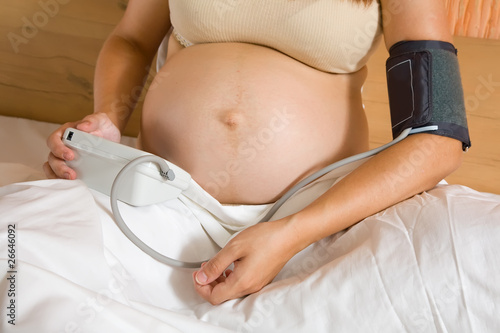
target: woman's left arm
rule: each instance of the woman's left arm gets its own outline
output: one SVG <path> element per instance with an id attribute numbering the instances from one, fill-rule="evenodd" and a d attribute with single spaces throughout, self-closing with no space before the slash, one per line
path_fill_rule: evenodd
<path id="1" fill-rule="evenodd" d="M 432 188 L 441 180 L 459 167 L 462 159 L 462 143 L 457 140 L 432 134 L 421 133 L 412 135 L 373 157 L 343 179 L 302 211 L 280 220 L 264 223 L 248 228 L 233 239 L 212 259 L 193 275 L 196 289 L 201 296 L 213 304 L 218 304 L 226 300 L 243 296 L 258 291 L 272 280 L 291 257 L 312 243 L 347 228 L 367 217 L 421 192 Z M 402 40 L 438 40 L 451 42 L 452 37 L 448 27 L 444 1 L 428 0 L 381 0 L 382 7 L 394 10 L 385 10 L 384 34 L 387 48 Z M 234 271 L 225 271 L 234 262 Z"/>

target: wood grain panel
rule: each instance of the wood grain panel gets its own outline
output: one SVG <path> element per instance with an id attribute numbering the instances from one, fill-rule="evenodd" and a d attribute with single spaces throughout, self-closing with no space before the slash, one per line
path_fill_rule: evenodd
<path id="1" fill-rule="evenodd" d="M 458 36 L 465 36 L 479 38 L 500 39 L 500 0 L 446 0 L 446 4 L 448 9 L 448 15 L 451 31 Z"/>
<path id="2" fill-rule="evenodd" d="M 93 82 L 95 62 L 103 42 L 112 30 L 123 14 L 127 1 L 102 0 L 0 0 L 0 56 L 0 78 L 1 114 L 59 123 L 80 119 L 93 111 Z M 137 133 L 140 114 L 136 113 L 125 133 L 130 134 Z"/>

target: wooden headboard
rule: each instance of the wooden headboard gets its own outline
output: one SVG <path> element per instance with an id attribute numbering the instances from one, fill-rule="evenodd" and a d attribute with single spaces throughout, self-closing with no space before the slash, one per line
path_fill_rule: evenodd
<path id="1" fill-rule="evenodd" d="M 15 0 L 0 0 L 0 34 L 2 38 L 0 46 L 0 95 L 2 99 L 0 107 L 0 114 L 58 123 L 77 120 L 93 112 L 93 82 L 95 62 L 104 41 L 122 16 L 127 4 L 127 0 Z M 134 135 L 138 132 L 141 105 L 139 111 L 134 114 L 125 134 Z"/>
<path id="2" fill-rule="evenodd" d="M 0 34 L 2 38 L 0 44 L 0 114 L 58 123 L 80 119 L 93 111 L 93 77 L 95 62 L 103 42 L 123 14 L 128 0 L 0 0 Z M 459 52 L 472 144 L 471 150 L 466 154 L 462 167 L 447 179 L 451 183 L 460 183 L 482 191 L 500 193 L 500 67 L 498 63 L 500 56 L 500 40 L 457 37 L 455 43 Z M 369 75 L 364 91 L 365 104 L 370 126 L 370 141 L 373 148 L 391 140 L 385 73 L 385 61 L 387 53 L 382 46 L 369 62 Z M 481 37 L 500 38 L 499 21 L 500 5 L 498 0 L 447 0 L 452 29 L 458 35 L 473 35 Z M 140 102 L 124 134 L 133 135 L 138 134 L 142 104 Z M 145 77 L 151 79 L 152 75 L 145 71 Z"/>

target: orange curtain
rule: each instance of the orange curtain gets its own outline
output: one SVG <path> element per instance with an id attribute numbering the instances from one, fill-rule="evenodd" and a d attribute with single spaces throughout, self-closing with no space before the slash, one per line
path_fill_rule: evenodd
<path id="1" fill-rule="evenodd" d="M 446 4 L 448 9 L 448 16 L 452 31 L 455 35 L 481 38 L 500 39 L 500 0 L 446 0 Z"/>

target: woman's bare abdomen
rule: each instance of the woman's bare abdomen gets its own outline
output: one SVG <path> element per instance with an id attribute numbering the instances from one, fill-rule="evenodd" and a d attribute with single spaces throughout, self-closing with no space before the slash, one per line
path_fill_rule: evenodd
<path id="1" fill-rule="evenodd" d="M 260 204 L 274 201 L 299 180 L 322 167 L 335 161 L 367 149 L 368 145 L 367 125 L 361 101 L 360 89 L 366 75 L 365 70 L 349 75 L 330 74 L 318 71 L 272 49 L 254 45 L 237 43 L 195 45 L 170 55 L 150 87 L 144 104 L 141 135 L 143 149 L 163 157 L 189 172 L 195 181 L 222 203 Z"/>

